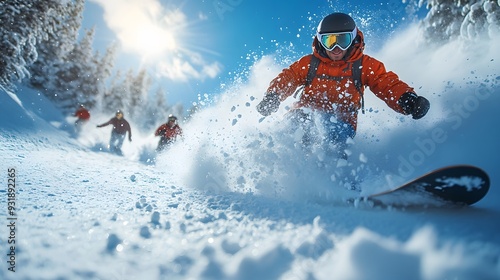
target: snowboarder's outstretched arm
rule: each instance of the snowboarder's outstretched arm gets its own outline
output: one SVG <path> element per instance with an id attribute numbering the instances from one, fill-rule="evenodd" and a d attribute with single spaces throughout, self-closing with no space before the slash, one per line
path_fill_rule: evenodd
<path id="1" fill-rule="evenodd" d="M 111 119 L 107 122 L 96 126 L 98 127 L 98 128 L 106 126 L 110 124 L 112 124 L 113 119 Z"/>

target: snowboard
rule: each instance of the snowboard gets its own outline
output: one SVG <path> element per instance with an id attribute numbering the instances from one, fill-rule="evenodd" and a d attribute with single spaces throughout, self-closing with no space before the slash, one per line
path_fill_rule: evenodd
<path id="1" fill-rule="evenodd" d="M 432 171 L 402 185 L 393 189 L 363 197 L 359 201 L 367 202 L 375 206 L 396 207 L 443 207 L 464 206 L 471 205 L 481 200 L 488 192 L 490 185 L 490 180 L 488 174 L 480 168 L 469 165 L 455 165 L 442 168 Z"/>

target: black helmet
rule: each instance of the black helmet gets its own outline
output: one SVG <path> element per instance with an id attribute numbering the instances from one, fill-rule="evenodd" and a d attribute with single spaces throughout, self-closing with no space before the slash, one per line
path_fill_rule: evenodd
<path id="1" fill-rule="evenodd" d="M 121 110 L 117 110 L 115 114 L 116 115 L 117 115 L 121 114 L 123 117 L 123 112 Z"/>
<path id="2" fill-rule="evenodd" d="M 323 18 L 323 19 L 319 24 L 317 30 L 318 34 L 328 33 L 351 32 L 356 29 L 356 25 L 353 19 L 349 15 L 342 13 L 333 13 Z"/>

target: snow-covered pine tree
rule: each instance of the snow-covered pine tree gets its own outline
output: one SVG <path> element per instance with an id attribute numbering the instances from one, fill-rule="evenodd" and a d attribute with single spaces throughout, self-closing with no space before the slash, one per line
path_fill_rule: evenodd
<path id="1" fill-rule="evenodd" d="M 74 45 L 77 40 L 79 31 L 81 27 L 82 17 L 85 1 L 83 0 L 77 0 L 73 1 L 67 1 L 65 5 L 60 5 L 53 15 L 47 19 L 49 24 L 54 26 L 54 32 L 46 33 L 46 38 L 37 45 L 38 59 L 28 68 L 31 76 L 29 82 L 31 86 L 43 92 L 50 97 L 53 97 L 54 85 L 54 77 L 56 77 L 57 67 L 62 63 L 69 52 L 73 49 Z"/>
<path id="2" fill-rule="evenodd" d="M 105 113 L 112 113 L 119 109 L 123 111 L 126 106 L 128 97 L 128 85 L 123 77 L 122 72 L 118 70 L 112 78 L 111 82 L 108 88 L 105 92 L 102 92 L 98 100 L 100 104 L 100 110 Z"/>
<path id="3" fill-rule="evenodd" d="M 11 0 L 0 2 L 0 20 L 1 24 L 0 31 L 0 88 L 7 89 L 12 88 L 15 82 L 19 81 L 29 75 L 28 67 L 37 60 L 37 55 L 36 46 L 39 41 L 46 38 L 46 34 L 50 34 L 54 32 L 54 27 L 49 19 L 61 4 L 62 1 L 58 0 L 35 1 L 29 0 Z"/>
<path id="4" fill-rule="evenodd" d="M 96 101 L 99 102 L 98 100 L 102 94 L 106 92 L 108 79 L 112 76 L 117 47 L 117 44 L 112 44 L 107 48 L 105 53 L 103 57 L 99 60 L 95 60 L 96 68 L 96 75 L 99 79 L 98 88 L 99 86 L 98 93 L 99 97 L 96 97 Z"/>
<path id="5" fill-rule="evenodd" d="M 500 36 L 500 2 L 488 0 L 484 0 L 468 5 L 464 6 L 462 12 L 465 16 L 460 27 L 460 33 L 462 37 L 470 39 L 477 38 L 483 36 L 487 36 L 491 38 Z"/>
<path id="6" fill-rule="evenodd" d="M 416 3 L 420 6 L 426 5 L 429 11 L 421 23 L 424 30 L 424 35 L 427 42 L 432 42 L 439 43 L 459 37 L 469 39 L 484 36 L 500 36 L 500 1 L 496 0 L 414 0 L 409 2 L 412 6 Z"/>
<path id="7" fill-rule="evenodd" d="M 94 36 L 94 29 L 89 29 L 79 42 L 75 44 L 62 63 L 58 65 L 54 85 L 53 93 L 48 93 L 54 95 L 54 99 L 59 107 L 65 112 L 69 112 L 74 110 L 78 104 L 84 104 L 89 107 L 93 107 L 96 102 L 96 97 L 99 88 L 98 83 L 103 82 L 96 76 L 97 72 L 97 67 L 92 49 L 92 45 Z"/>
<path id="8" fill-rule="evenodd" d="M 148 93 L 151 83 L 150 77 L 148 75 L 146 69 L 140 69 L 136 76 L 132 76 L 129 81 L 130 81 L 129 95 L 128 106 L 131 117 L 138 119 L 144 119 L 142 118 L 149 113 L 144 111 L 147 107 Z"/>
<path id="9" fill-rule="evenodd" d="M 162 123 L 166 122 L 168 115 L 171 110 L 171 108 L 168 104 L 166 99 L 166 95 L 164 90 L 162 87 L 158 87 L 154 94 L 149 97 L 147 103 L 147 107 L 144 111 L 147 113 L 143 117 L 144 129 L 149 130 L 153 130 Z"/>

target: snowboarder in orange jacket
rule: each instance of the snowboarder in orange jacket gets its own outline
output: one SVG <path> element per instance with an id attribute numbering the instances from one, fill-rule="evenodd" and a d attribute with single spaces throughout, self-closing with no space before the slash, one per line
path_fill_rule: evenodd
<path id="1" fill-rule="evenodd" d="M 271 82 L 263 99 L 257 106 L 257 111 L 265 117 L 277 111 L 281 102 L 294 94 L 298 88 L 303 87 L 301 96 L 294 104 L 289 113 L 290 118 L 306 131 L 302 140 L 305 145 L 310 142 L 310 128 L 313 116 L 319 118 L 327 133 L 327 143 L 333 145 L 334 149 L 340 152 L 340 157 L 345 158 L 345 142 L 350 138 L 354 138 L 357 126 L 358 111 L 364 107 L 364 87 L 368 86 L 372 92 L 394 110 L 406 115 L 411 115 L 415 119 L 420 119 L 426 114 L 430 107 L 429 101 L 425 98 L 416 94 L 413 88 L 401 80 L 395 73 L 386 70 L 383 63 L 363 53 L 365 43 L 363 34 L 357 27 L 354 21 L 349 15 L 342 13 L 334 13 L 327 16 L 320 22 L 312 44 L 313 53 L 303 57 L 286 68 Z"/>

